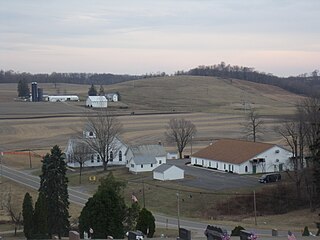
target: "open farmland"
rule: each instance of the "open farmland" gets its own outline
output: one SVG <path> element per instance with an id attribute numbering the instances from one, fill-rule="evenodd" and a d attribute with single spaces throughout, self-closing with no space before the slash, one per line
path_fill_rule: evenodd
<path id="1" fill-rule="evenodd" d="M 121 103 L 110 104 L 110 111 L 114 111 L 119 117 L 124 126 L 122 137 L 128 144 L 151 143 L 157 143 L 161 141 L 170 152 L 175 147 L 167 144 L 164 139 L 165 126 L 172 117 L 183 117 L 191 121 L 196 125 L 198 132 L 193 142 L 194 151 L 207 144 L 214 139 L 223 137 L 240 138 L 244 136 L 242 124 L 245 120 L 245 113 L 250 105 L 255 107 L 263 116 L 265 123 L 265 131 L 261 141 L 279 142 L 280 138 L 273 130 L 273 126 L 294 112 L 295 104 L 301 97 L 272 86 L 258 84 L 237 80 L 230 80 L 205 77 L 177 76 L 132 81 L 119 84 L 103 86 L 106 92 L 119 91 L 121 96 Z M 81 131 L 85 121 L 85 114 L 94 112 L 85 108 L 83 101 L 60 103 L 39 102 L 35 103 L 13 101 L 17 94 L 16 90 L 17 84 L 2 84 L 0 90 L 1 101 L 0 106 L 0 147 L 4 150 L 34 149 L 47 151 L 56 143 L 64 148 L 69 137 Z M 38 84 L 43 88 L 45 93 L 56 94 L 56 92 L 79 95 L 81 99 L 85 99 L 89 86 L 85 85 L 65 84 Z M 186 154 L 190 151 L 190 147 L 187 147 Z"/>

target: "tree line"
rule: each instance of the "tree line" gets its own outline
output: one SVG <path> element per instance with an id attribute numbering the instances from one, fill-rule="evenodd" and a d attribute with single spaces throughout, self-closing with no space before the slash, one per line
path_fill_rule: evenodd
<path id="1" fill-rule="evenodd" d="M 313 96 L 320 92 L 320 79 L 319 70 L 316 69 L 310 73 L 304 73 L 297 76 L 283 77 L 279 77 L 272 74 L 258 71 L 251 67 L 247 67 L 235 65 L 233 66 L 222 61 L 221 63 L 209 66 L 202 65 L 187 71 L 176 71 L 174 75 L 208 76 L 211 76 L 223 78 L 230 78 L 277 86 L 294 93 L 301 94 L 309 96 Z M 38 73 L 40 74 L 33 74 L 25 72 L 16 72 L 12 70 L 6 71 L 0 69 L 0 83 L 17 83 L 22 80 L 29 83 L 33 81 L 44 83 L 57 83 L 90 84 L 105 85 L 118 83 L 133 80 L 169 76 L 165 72 L 147 73 L 143 75 L 131 75 L 125 74 L 119 75 L 108 73 L 58 73 L 54 72 L 50 74 Z"/>
<path id="2" fill-rule="evenodd" d="M 309 74 L 307 73 L 301 74 L 297 76 L 283 77 L 279 77 L 272 74 L 258 71 L 253 68 L 234 65 L 235 66 L 221 62 L 222 63 L 210 66 L 199 66 L 188 71 L 178 71 L 174 74 L 179 75 L 206 76 L 211 76 L 225 78 L 231 78 L 249 81 L 259 83 L 277 86 L 282 88 L 286 90 L 297 94 L 301 94 L 309 96 L 313 96 L 320 92 L 320 79 L 319 70 L 315 70 Z"/>

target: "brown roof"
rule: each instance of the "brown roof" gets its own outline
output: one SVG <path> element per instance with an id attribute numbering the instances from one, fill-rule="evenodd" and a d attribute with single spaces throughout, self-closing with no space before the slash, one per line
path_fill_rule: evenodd
<path id="1" fill-rule="evenodd" d="M 207 147 L 199 151 L 192 155 L 194 157 L 207 159 L 212 160 L 227 162 L 229 163 L 240 164 L 271 148 L 271 147 L 275 146 L 274 144 L 262 143 L 245 141 L 241 140 L 227 139 L 222 139 L 216 141 Z"/>

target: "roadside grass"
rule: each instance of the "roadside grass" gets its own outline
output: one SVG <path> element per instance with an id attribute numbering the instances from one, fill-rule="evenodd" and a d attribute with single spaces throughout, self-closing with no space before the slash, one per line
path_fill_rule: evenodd
<path id="1" fill-rule="evenodd" d="M 26 155 L 14 154 L 6 154 L 3 156 L 2 157 L 2 163 L 7 166 L 22 170 L 27 170 L 38 169 L 41 167 L 42 163 L 41 164 L 42 157 L 40 156 L 35 156 L 34 154 L 28 155 L 28 152 L 24 152 L 25 154 Z M 31 169 L 30 167 L 31 164 Z"/>

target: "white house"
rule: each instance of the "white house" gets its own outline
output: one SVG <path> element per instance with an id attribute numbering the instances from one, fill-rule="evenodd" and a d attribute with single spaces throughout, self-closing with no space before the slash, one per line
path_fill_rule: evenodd
<path id="1" fill-rule="evenodd" d="M 84 130 L 82 139 L 78 139 L 74 138 L 69 139 L 65 151 L 67 166 L 76 168 L 81 166 L 76 159 L 78 157 L 74 155 L 77 154 L 77 147 L 81 146 L 81 144 L 86 142 L 90 138 L 94 139 L 95 135 L 91 132 Z M 115 138 L 113 142 L 109 145 L 113 146 L 109 150 L 109 160 L 108 165 L 111 166 L 117 165 L 121 165 L 126 166 L 125 154 L 127 150 L 127 145 L 123 143 L 119 138 Z M 88 159 L 83 163 L 83 167 L 96 167 L 103 166 L 103 163 L 101 159 L 99 154 L 92 149 L 88 148 L 88 150 L 84 157 Z"/>
<path id="2" fill-rule="evenodd" d="M 118 93 L 108 93 L 107 92 L 106 97 L 108 101 L 117 102 L 119 101 L 119 97 Z"/>
<path id="3" fill-rule="evenodd" d="M 88 96 L 86 101 L 86 105 L 87 107 L 98 108 L 107 108 L 107 103 L 108 101 L 105 96 Z"/>
<path id="4" fill-rule="evenodd" d="M 54 102 L 58 102 L 73 101 L 79 101 L 79 97 L 75 95 L 66 95 L 54 96 L 50 96 L 50 95 L 46 97 L 48 98 L 44 98 L 49 100 L 47 101 Z"/>
<path id="5" fill-rule="evenodd" d="M 293 169 L 292 163 L 290 159 L 292 156 L 291 152 L 280 146 L 273 144 L 246 141 L 230 139 L 222 139 L 214 142 L 207 147 L 197 152 L 191 156 L 191 164 L 213 169 L 241 174 L 256 173 L 275 172 Z"/>
<path id="6" fill-rule="evenodd" d="M 162 164 L 153 170 L 153 179 L 161 180 L 162 181 L 169 180 L 173 180 L 184 179 L 184 170 L 174 165 L 164 164 Z"/>
<path id="7" fill-rule="evenodd" d="M 129 169 L 129 171 L 136 173 L 140 172 L 144 172 L 151 171 L 160 165 L 166 163 L 166 152 L 163 146 L 159 144 L 155 145 L 147 145 L 133 146 L 129 147 L 125 155 L 126 155 L 127 166 Z"/>

